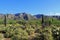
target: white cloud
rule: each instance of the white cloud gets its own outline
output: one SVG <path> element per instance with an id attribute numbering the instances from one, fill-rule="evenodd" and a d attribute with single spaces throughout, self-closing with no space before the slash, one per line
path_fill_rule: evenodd
<path id="1" fill-rule="evenodd" d="M 54 15 L 60 16 L 60 13 L 55 13 Z"/>
<path id="2" fill-rule="evenodd" d="M 60 13 L 49 12 L 51 13 L 47 13 L 44 15 L 55 16 L 53 15 L 57 16 L 60 16 Z"/>

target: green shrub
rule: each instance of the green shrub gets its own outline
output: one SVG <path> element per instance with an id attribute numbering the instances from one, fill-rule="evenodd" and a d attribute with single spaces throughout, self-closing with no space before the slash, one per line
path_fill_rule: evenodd
<path id="1" fill-rule="evenodd" d="M 25 31 L 19 28 L 15 30 L 15 34 L 12 36 L 12 40 L 28 40 L 28 33 Z"/>
<path id="2" fill-rule="evenodd" d="M 4 35 L 0 33 L 0 40 L 3 40 L 4 39 Z"/>

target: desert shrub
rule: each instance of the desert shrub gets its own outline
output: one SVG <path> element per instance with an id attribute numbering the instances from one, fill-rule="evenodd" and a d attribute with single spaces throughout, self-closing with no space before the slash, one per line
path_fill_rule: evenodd
<path id="1" fill-rule="evenodd" d="M 4 22 L 4 21 L 0 19 L 0 24 L 3 24 Z"/>
<path id="2" fill-rule="evenodd" d="M 54 19 L 52 21 L 52 25 L 59 26 L 60 26 L 60 20 Z"/>
<path id="3" fill-rule="evenodd" d="M 7 20 L 7 23 L 10 24 L 16 24 L 16 21 L 14 20 Z"/>
<path id="4" fill-rule="evenodd" d="M 19 28 L 15 30 L 15 34 L 12 36 L 12 40 L 28 40 L 28 33 L 20 28 Z"/>
<path id="5" fill-rule="evenodd" d="M 24 30 L 22 28 L 11 26 L 5 28 L 6 33 L 4 34 L 5 38 L 11 38 L 13 40 L 28 40 L 28 33 Z"/>
<path id="6" fill-rule="evenodd" d="M 16 27 L 10 26 L 8 27 L 6 27 L 5 30 L 6 33 L 4 34 L 5 38 L 9 38 L 13 36 L 15 28 Z"/>
<path id="7" fill-rule="evenodd" d="M 18 20 L 20 21 L 17 21 L 17 23 L 24 25 L 26 24 L 26 21 L 22 20 Z"/>
<path id="8" fill-rule="evenodd" d="M 0 40 L 3 40 L 4 38 L 4 36 L 1 32 L 0 34 Z"/>
<path id="9" fill-rule="evenodd" d="M 45 32 L 43 33 L 44 37 L 44 40 L 53 40 L 52 34 L 47 32 Z"/>
<path id="10" fill-rule="evenodd" d="M 60 27 L 54 27 L 56 28 L 52 28 L 52 32 L 53 34 L 52 33 L 54 40 L 60 40 L 59 36 L 60 38 Z"/>

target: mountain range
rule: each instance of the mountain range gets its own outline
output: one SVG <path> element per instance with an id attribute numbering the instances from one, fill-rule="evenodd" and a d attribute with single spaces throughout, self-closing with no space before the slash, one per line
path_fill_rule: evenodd
<path id="1" fill-rule="evenodd" d="M 41 18 L 43 14 L 39 14 L 33 15 L 25 13 L 17 13 L 15 14 L 5 14 L 7 19 L 10 20 L 31 20 L 40 19 Z M 55 16 L 57 15 L 53 16 L 43 15 L 46 17 L 50 17 L 60 19 L 60 16 Z M 4 14 L 0 14 L 0 19 L 4 19 Z"/>

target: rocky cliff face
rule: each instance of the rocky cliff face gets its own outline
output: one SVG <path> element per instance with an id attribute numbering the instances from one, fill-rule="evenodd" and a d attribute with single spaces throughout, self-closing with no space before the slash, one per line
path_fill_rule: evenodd
<path id="1" fill-rule="evenodd" d="M 16 15 L 15 13 L 15 18 L 13 19 L 18 20 L 31 20 L 35 18 L 32 16 L 32 15 L 24 13 L 17 13 Z"/>
<path id="2" fill-rule="evenodd" d="M 14 20 L 14 15 L 12 14 L 6 14 L 8 20 L 11 20 L 9 19 Z"/>

